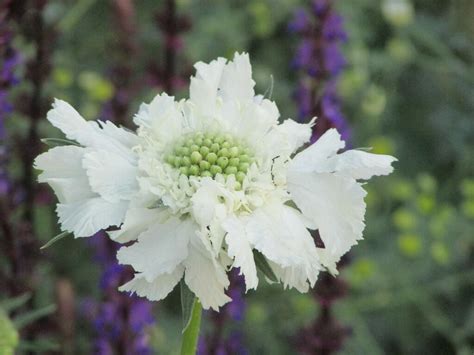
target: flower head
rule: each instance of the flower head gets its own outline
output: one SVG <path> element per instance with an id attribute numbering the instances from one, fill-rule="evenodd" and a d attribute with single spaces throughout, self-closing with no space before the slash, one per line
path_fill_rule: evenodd
<path id="1" fill-rule="evenodd" d="M 119 227 L 109 233 L 111 238 L 122 243 L 134 241 L 130 246 L 121 247 L 117 255 L 120 263 L 132 265 L 136 273 L 134 279 L 122 286 L 120 290 L 133 292 L 152 300 L 165 298 L 182 278 L 199 299 L 204 307 L 217 309 L 231 299 L 224 293 L 229 285 L 227 271 L 238 267 L 244 276 L 247 290 L 256 288 L 259 282 L 253 250 L 259 251 L 267 260 L 277 278 L 287 287 L 293 287 L 304 293 L 314 285 L 320 271 L 326 268 L 335 273 L 335 264 L 362 236 L 364 226 L 365 192 L 358 180 L 391 173 L 393 157 L 352 150 L 337 154 L 345 145 L 336 129 L 331 129 L 315 143 L 303 150 L 310 139 L 312 123 L 301 124 L 289 119 L 280 123 L 276 103 L 255 93 L 248 54 L 236 54 L 232 62 L 220 57 L 208 64 L 200 62 L 195 65 L 197 72 L 191 79 L 190 99 L 178 101 L 165 94 L 158 95 L 148 104 L 143 104 L 133 121 L 138 127 L 136 133 L 117 127 L 111 122 L 86 122 L 69 104 L 58 100 L 47 116 L 50 122 L 79 144 L 54 148 L 36 158 L 36 167 L 44 171 L 38 179 L 51 185 L 59 199 L 57 210 L 62 229 L 72 232 L 77 237 L 84 237 L 111 226 Z M 325 248 L 317 248 L 309 231 L 318 229 Z"/>

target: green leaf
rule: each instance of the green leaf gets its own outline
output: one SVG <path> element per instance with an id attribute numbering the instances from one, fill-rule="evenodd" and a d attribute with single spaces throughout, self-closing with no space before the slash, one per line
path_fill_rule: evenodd
<path id="1" fill-rule="evenodd" d="M 62 146 L 67 145 L 72 145 L 79 146 L 79 144 L 78 143 L 67 139 L 59 138 L 43 138 L 45 139 L 41 139 L 41 142 L 49 146 L 50 147 Z"/>
<path id="2" fill-rule="evenodd" d="M 18 329 L 20 329 L 25 326 L 34 322 L 39 319 L 44 317 L 56 311 L 56 306 L 53 304 L 41 308 L 33 311 L 20 315 L 15 318 L 14 318 L 13 322 L 17 328 Z"/>
<path id="3" fill-rule="evenodd" d="M 202 311 L 202 307 L 199 301 L 195 298 L 192 309 L 189 323 L 185 329 L 183 335 L 181 347 L 181 355 L 194 355 L 196 354 L 201 322 Z"/>
<path id="4" fill-rule="evenodd" d="M 58 241 L 71 234 L 70 232 L 66 231 L 59 234 L 47 242 L 47 243 L 40 247 L 40 251 L 41 250 L 45 249 L 53 244 Z"/>
<path id="5" fill-rule="evenodd" d="M 266 259 L 263 254 L 256 250 L 253 250 L 254 258 L 257 267 L 270 281 L 274 282 L 278 282 L 278 279 L 273 271 L 271 267 Z"/>
<path id="6" fill-rule="evenodd" d="M 19 337 L 18 333 L 13 324 L 7 315 L 1 309 L 0 312 L 0 354 L 14 354 L 14 350 L 17 346 L 19 341 Z"/>
<path id="7" fill-rule="evenodd" d="M 21 295 L 16 297 L 4 300 L 0 302 L 0 308 L 7 312 L 7 313 L 12 311 L 20 307 L 26 303 L 31 297 L 31 293 L 25 293 Z"/>
<path id="8" fill-rule="evenodd" d="M 182 332 L 183 334 L 189 326 L 191 319 L 193 308 L 196 301 L 196 297 L 195 296 L 185 283 L 184 278 L 183 278 L 180 283 L 181 298 L 182 314 L 183 327 Z"/>
<path id="9" fill-rule="evenodd" d="M 32 341 L 21 340 L 17 350 L 24 352 L 33 352 L 37 354 L 53 352 L 54 351 L 56 352 L 60 350 L 60 345 L 55 341 L 51 339 L 40 338 L 36 340 Z"/>

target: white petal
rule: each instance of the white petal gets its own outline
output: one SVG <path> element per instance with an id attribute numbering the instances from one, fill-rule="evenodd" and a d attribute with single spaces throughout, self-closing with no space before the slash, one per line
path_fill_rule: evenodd
<path id="1" fill-rule="evenodd" d="M 216 181 L 208 178 L 202 180 L 201 185 L 191 199 L 194 219 L 203 227 L 206 227 L 210 225 L 215 221 L 224 219 L 227 215 L 227 211 L 232 209 L 233 205 L 232 197 L 230 193 Z"/>
<path id="2" fill-rule="evenodd" d="M 123 223 L 119 230 L 108 232 L 109 236 L 114 240 L 121 243 L 125 243 L 137 239 L 139 234 L 143 232 L 156 222 L 162 222 L 163 217 L 168 214 L 160 209 L 153 209 L 138 207 L 128 209 Z"/>
<path id="3" fill-rule="evenodd" d="M 96 148 L 102 148 L 109 151 L 113 151 L 133 161 L 134 156 L 130 149 L 134 139 L 132 137 L 134 134 L 117 127 L 111 122 L 99 124 L 93 121 L 87 121 L 70 105 L 64 101 L 56 99 L 53 104 L 53 108 L 48 112 L 47 117 L 53 126 L 57 127 L 65 134 L 68 139 L 74 140 L 87 147 Z"/>
<path id="4" fill-rule="evenodd" d="M 119 142 L 124 146 L 131 149 L 139 144 L 139 140 L 137 135 L 135 133 L 128 130 L 124 128 L 117 127 L 113 122 L 109 121 L 97 121 L 102 129 L 101 133 Z"/>
<path id="5" fill-rule="evenodd" d="M 217 101 L 218 89 L 222 74 L 226 61 L 224 58 L 219 58 L 213 61 L 208 64 L 201 62 L 196 63 L 194 66 L 197 71 L 195 76 L 191 78 L 190 89 L 190 99 L 199 109 L 204 114 L 212 115 L 215 113 Z"/>
<path id="6" fill-rule="evenodd" d="M 307 275 L 312 283 L 316 281 L 319 265 L 316 249 L 313 239 L 296 210 L 278 203 L 264 205 L 265 206 L 254 211 L 249 217 L 246 229 L 249 240 L 255 248 L 262 252 L 267 258 L 283 267 L 299 266 L 302 265 L 306 268 Z"/>
<path id="7" fill-rule="evenodd" d="M 119 155 L 109 151 L 103 150 L 88 151 L 84 156 L 83 161 L 83 165 L 87 172 L 92 190 L 97 193 L 106 200 L 110 202 L 118 202 L 122 200 L 130 200 L 137 191 L 138 187 L 137 177 L 138 171 L 137 167 Z"/>
<path id="8" fill-rule="evenodd" d="M 143 105 L 134 120 L 136 124 L 149 129 L 153 134 L 153 138 L 159 142 L 164 144 L 180 136 L 182 132 L 182 114 L 178 109 L 178 103 L 176 103 L 173 97 L 165 93 L 154 96 L 156 97 L 147 105 Z"/>
<path id="9" fill-rule="evenodd" d="M 127 202 L 119 203 L 111 203 L 106 201 L 99 197 L 93 198 L 66 204 L 58 204 L 56 209 L 62 229 L 63 230 L 73 232 L 76 237 L 86 237 L 92 235 L 101 229 L 104 229 L 110 226 L 119 225 L 122 223 L 128 204 Z"/>
<path id="10" fill-rule="evenodd" d="M 195 233 L 195 225 L 189 220 L 180 220 L 179 218 L 173 217 L 163 223 L 155 223 L 138 237 L 138 241 L 134 244 L 128 247 L 122 247 L 117 254 L 117 258 L 120 263 L 132 265 L 135 271 L 142 272 L 146 280 L 150 282 L 158 276 L 162 274 L 172 272 L 188 255 L 188 248 L 189 240 Z"/>
<path id="11" fill-rule="evenodd" d="M 355 179 L 368 179 L 373 176 L 388 175 L 393 171 L 392 163 L 398 159 L 388 155 L 382 155 L 369 153 L 357 150 L 348 150 L 329 159 L 326 163 L 319 167 L 317 167 L 317 171 L 324 172 L 336 172 L 349 175 Z"/>
<path id="12" fill-rule="evenodd" d="M 334 156 L 339 150 L 345 147 L 345 143 L 341 139 L 340 135 L 336 129 L 329 129 L 313 144 L 295 156 L 290 164 L 290 168 L 295 171 L 314 171 L 330 157 Z"/>
<path id="13" fill-rule="evenodd" d="M 195 294 L 199 299 L 205 310 L 211 308 L 218 311 L 219 307 L 232 300 L 225 294 L 225 290 L 229 285 L 229 281 L 223 267 L 218 264 L 216 260 L 211 258 L 210 254 L 205 248 L 201 241 L 197 238 L 193 238 L 190 246 L 189 255 L 183 263 L 186 269 L 185 274 L 185 281 L 187 285 Z"/>
<path id="14" fill-rule="evenodd" d="M 292 154 L 305 143 L 309 142 L 312 132 L 311 128 L 313 123 L 303 124 L 298 123 L 291 119 L 287 119 L 281 124 L 273 128 L 264 138 L 262 142 L 266 150 L 266 155 L 269 160 L 278 156 L 286 158 Z"/>
<path id="15" fill-rule="evenodd" d="M 255 83 L 252 78 L 252 70 L 248 54 L 246 53 L 241 54 L 235 53 L 233 61 L 230 62 L 224 67 L 220 84 L 220 94 L 224 100 L 236 100 L 243 102 L 252 100 L 254 96 L 254 89 Z"/>
<path id="16" fill-rule="evenodd" d="M 234 262 L 233 267 L 239 267 L 241 272 L 245 278 L 247 292 L 250 289 L 256 289 L 258 284 L 258 280 L 256 267 L 251 246 L 247 238 L 245 230 L 245 224 L 235 217 L 231 217 L 223 222 L 223 227 L 227 233 L 225 239 L 228 246 L 227 253 L 231 258 L 234 258 Z"/>
<path id="17" fill-rule="evenodd" d="M 288 189 L 293 200 L 304 215 L 315 223 L 319 231 L 328 253 L 337 261 L 343 255 L 361 238 L 364 227 L 364 216 L 366 206 L 364 200 L 366 193 L 362 187 L 353 178 L 326 173 L 302 173 L 290 170 L 288 176 Z"/>
<path id="18" fill-rule="evenodd" d="M 65 134 L 68 139 L 74 140 L 87 147 L 95 137 L 96 139 L 96 130 L 98 126 L 96 122 L 89 122 L 84 119 L 71 105 L 64 101 L 56 99 L 53 104 L 53 108 L 48 112 L 47 117 L 48 121 L 54 126 L 60 129 Z"/>
<path id="19" fill-rule="evenodd" d="M 87 149 L 71 145 L 52 148 L 48 151 L 38 156 L 35 160 L 35 168 L 44 171 L 38 176 L 38 181 L 48 183 L 53 189 L 60 203 L 68 203 L 89 198 L 95 196 L 90 187 L 86 173 L 81 164 L 82 158 Z"/>
<path id="20" fill-rule="evenodd" d="M 129 291 L 135 293 L 139 296 L 144 297 L 151 301 L 158 301 L 165 298 L 174 288 L 183 276 L 184 270 L 184 266 L 178 266 L 172 273 L 160 275 L 150 282 L 141 274 L 136 274 L 133 279 L 120 287 L 119 288 L 120 291 Z"/>
<path id="21" fill-rule="evenodd" d="M 289 267 L 281 267 L 276 263 L 269 261 L 269 263 L 275 275 L 283 284 L 284 288 L 296 288 L 299 292 L 304 293 L 308 292 L 310 286 L 307 280 L 308 279 L 307 275 L 305 271 L 301 266 Z"/>

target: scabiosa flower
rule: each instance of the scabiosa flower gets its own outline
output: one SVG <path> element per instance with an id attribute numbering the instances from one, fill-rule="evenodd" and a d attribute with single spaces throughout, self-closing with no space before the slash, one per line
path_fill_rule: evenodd
<path id="1" fill-rule="evenodd" d="M 197 72 L 190 83 L 190 99 L 177 102 L 166 94 L 157 95 L 150 104 L 143 104 L 133 121 L 138 127 L 136 134 L 116 126 L 110 122 L 87 122 L 67 103 L 57 100 L 47 119 L 78 144 L 56 147 L 36 158 L 36 168 L 43 170 L 38 181 L 50 183 L 58 198 L 57 212 L 62 230 L 72 232 L 77 237 L 84 237 L 111 226 L 118 226 L 108 234 L 118 242 L 135 242 L 119 249 L 118 262 L 131 265 L 136 272 L 134 279 L 122 286 L 121 290 L 134 292 L 151 300 L 159 300 L 165 297 L 183 277 L 188 287 L 199 299 L 203 307 L 217 309 L 231 299 L 224 293 L 229 284 L 226 272 L 232 268 L 239 268 L 244 276 L 247 290 L 256 288 L 259 280 L 253 251 L 257 250 L 266 258 L 275 275 L 284 285 L 305 292 L 316 282 L 319 271 L 326 268 L 336 273 L 335 263 L 363 236 L 365 208 L 364 197 L 366 193 L 358 181 L 391 173 L 393 157 L 352 150 L 337 154 L 345 145 L 336 129 L 330 129 L 315 144 L 301 150 L 310 139 L 313 122 L 301 125 L 290 119 L 279 123 L 279 114 L 276 104 L 260 95 L 255 95 L 248 54 L 236 54 L 232 62 L 220 57 L 208 64 L 200 62 L 195 65 Z M 317 248 L 308 230 L 319 230 L 325 248 Z"/>

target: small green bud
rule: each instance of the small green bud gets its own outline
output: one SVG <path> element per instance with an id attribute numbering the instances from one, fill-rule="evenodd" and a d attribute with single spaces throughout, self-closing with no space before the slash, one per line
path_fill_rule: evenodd
<path id="1" fill-rule="evenodd" d="M 179 168 L 181 174 L 186 175 L 188 175 L 189 171 L 188 167 L 187 166 L 183 166 Z"/>
<path id="2" fill-rule="evenodd" d="M 232 166 L 238 167 L 239 166 L 239 162 L 240 162 L 239 158 L 237 158 L 233 157 L 235 158 L 230 158 L 229 161 L 229 165 Z"/>
<path id="3" fill-rule="evenodd" d="M 220 151 L 219 149 L 218 156 L 223 157 L 229 157 L 229 152 L 227 148 L 222 148 Z"/>
<path id="4" fill-rule="evenodd" d="M 169 155 L 167 155 L 165 159 L 166 162 L 171 165 L 174 165 L 174 162 L 175 156 L 171 154 Z"/>
<path id="5" fill-rule="evenodd" d="M 222 136 L 218 136 L 214 138 L 214 142 L 220 144 L 222 144 L 225 140 L 226 139 Z"/>
<path id="6" fill-rule="evenodd" d="M 182 159 L 180 158 L 182 157 L 175 156 L 174 159 L 174 166 L 177 168 L 179 168 L 181 164 Z"/>
<path id="7" fill-rule="evenodd" d="M 222 156 L 217 159 L 217 165 L 221 167 L 223 170 L 226 166 L 227 168 L 228 162 L 228 158 L 226 157 L 222 157 Z"/>
<path id="8" fill-rule="evenodd" d="M 237 167 L 233 166 L 227 166 L 225 169 L 225 173 L 229 175 L 234 174 L 236 174 L 238 171 Z"/>
<path id="9" fill-rule="evenodd" d="M 190 150 L 193 152 L 195 151 L 199 151 L 199 147 L 200 148 L 198 145 L 194 144 L 190 146 Z"/>
<path id="10" fill-rule="evenodd" d="M 211 152 L 217 153 L 220 149 L 220 145 L 217 143 L 213 143 L 210 148 Z"/>
<path id="11" fill-rule="evenodd" d="M 202 155 L 197 151 L 193 151 L 191 154 L 191 161 L 196 164 L 200 162 L 202 159 Z"/>
<path id="12" fill-rule="evenodd" d="M 190 166 L 191 164 L 191 158 L 190 160 L 189 156 L 184 156 L 183 158 L 182 156 L 181 165 L 184 166 Z"/>
<path id="13" fill-rule="evenodd" d="M 242 188 L 242 184 L 238 181 L 236 181 L 234 187 L 235 190 L 241 190 Z"/>
<path id="14" fill-rule="evenodd" d="M 203 141 L 203 145 L 209 148 L 210 148 L 213 143 L 211 139 L 207 138 L 206 137 Z"/>
<path id="15" fill-rule="evenodd" d="M 229 148 L 229 151 L 230 157 L 237 157 L 239 154 L 239 148 L 236 146 L 232 146 L 234 147 Z"/>
<path id="16" fill-rule="evenodd" d="M 202 176 L 200 177 L 212 177 L 212 173 L 210 171 L 206 170 L 204 171 L 202 171 L 200 175 Z"/>
<path id="17" fill-rule="evenodd" d="M 210 173 L 214 176 L 219 173 L 222 173 L 222 168 L 220 166 L 216 165 L 212 165 L 210 169 Z"/>
<path id="18" fill-rule="evenodd" d="M 199 170 L 200 171 L 198 166 L 196 165 L 191 165 L 189 168 L 189 175 L 195 175 L 195 176 L 199 174 Z"/>
<path id="19" fill-rule="evenodd" d="M 210 150 L 209 149 L 207 146 L 201 146 L 200 150 L 199 151 L 203 157 L 206 157 Z"/>
<path id="20" fill-rule="evenodd" d="M 249 156 L 246 154 L 241 154 L 239 158 L 241 162 L 249 162 L 250 160 Z"/>
<path id="21" fill-rule="evenodd" d="M 242 183 L 246 176 L 246 174 L 244 172 L 240 171 L 238 171 L 236 175 L 236 180 L 241 183 Z"/>
<path id="22" fill-rule="evenodd" d="M 239 164 L 238 170 L 245 173 L 247 172 L 249 167 L 249 163 L 244 162 Z"/>
<path id="23" fill-rule="evenodd" d="M 213 164 L 217 161 L 218 157 L 215 153 L 211 152 L 206 156 L 206 160 L 211 164 Z"/>
<path id="24" fill-rule="evenodd" d="M 221 147 L 225 148 L 229 148 L 231 147 L 231 143 L 227 141 L 224 141 L 221 145 Z"/>
<path id="25" fill-rule="evenodd" d="M 209 170 L 211 165 L 208 161 L 205 160 L 201 160 L 199 164 L 201 170 Z"/>

